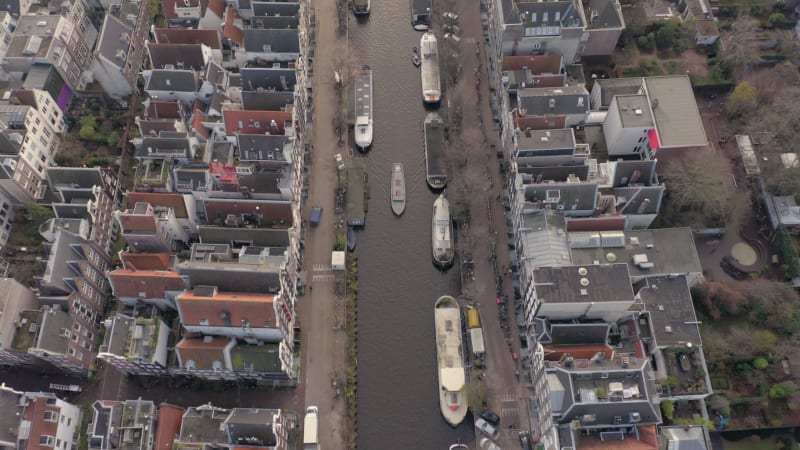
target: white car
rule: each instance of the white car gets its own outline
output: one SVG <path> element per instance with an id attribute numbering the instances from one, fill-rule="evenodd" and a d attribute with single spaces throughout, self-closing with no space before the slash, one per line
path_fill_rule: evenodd
<path id="1" fill-rule="evenodd" d="M 475 422 L 475 427 L 485 436 L 495 440 L 499 437 L 499 431 L 493 426 L 482 418 L 478 418 Z"/>
<path id="2" fill-rule="evenodd" d="M 487 438 L 486 439 L 485 437 L 480 439 L 479 444 L 480 444 L 480 448 L 484 450 L 501 450 L 501 448 L 496 444 Z"/>

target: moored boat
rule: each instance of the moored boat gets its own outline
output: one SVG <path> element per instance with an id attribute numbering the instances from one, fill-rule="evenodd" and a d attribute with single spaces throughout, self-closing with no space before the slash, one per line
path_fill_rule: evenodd
<path id="1" fill-rule="evenodd" d="M 420 44 L 421 60 L 421 71 L 422 93 L 424 103 L 434 105 L 440 103 L 441 99 L 441 86 L 437 39 L 434 34 L 430 32 L 425 32 L 421 38 Z"/>
<path id="2" fill-rule="evenodd" d="M 403 214 L 406 204 L 406 193 L 403 164 L 401 163 L 395 163 L 393 167 L 391 179 L 391 206 L 393 213 L 399 216 Z"/>
<path id="3" fill-rule="evenodd" d="M 431 112 L 426 117 L 423 125 L 425 150 L 426 172 L 426 181 L 432 189 L 441 189 L 445 187 L 447 183 L 446 165 L 444 159 L 444 125 L 440 116 L 436 112 Z"/>
<path id="4" fill-rule="evenodd" d="M 447 296 L 441 296 L 435 303 L 434 309 L 439 389 L 440 410 L 446 422 L 454 427 L 458 426 L 466 417 L 468 406 L 466 391 L 466 377 L 462 342 L 461 313 L 459 305 L 453 297 Z"/>
<path id="5" fill-rule="evenodd" d="M 350 225 L 347 229 L 347 235 L 346 233 L 347 243 L 347 247 L 350 252 L 354 251 L 356 247 L 356 235 L 355 231 Z"/>
<path id="6" fill-rule="evenodd" d="M 433 204 L 432 233 L 432 253 L 434 261 L 438 267 L 447 267 L 453 262 L 454 256 L 453 230 L 449 207 L 449 202 L 442 192 Z"/>
<path id="7" fill-rule="evenodd" d="M 356 16 L 365 16 L 370 14 L 371 10 L 371 0 L 353 0 L 353 11 Z"/>
<path id="8" fill-rule="evenodd" d="M 411 0 L 411 16 L 413 28 L 418 31 L 425 31 L 429 29 L 431 18 L 432 0 Z"/>
<path id="9" fill-rule="evenodd" d="M 355 143 L 360 149 L 365 150 L 372 144 L 373 136 L 373 119 L 372 108 L 373 104 L 372 99 L 373 90 L 372 85 L 372 71 L 368 66 L 364 65 L 357 71 L 355 79 L 355 114 L 356 118 L 355 127 Z"/>
<path id="10" fill-rule="evenodd" d="M 415 46 L 412 50 L 412 54 L 411 57 L 412 63 L 415 67 L 419 67 L 421 63 L 421 59 L 420 59 L 418 50 Z"/>

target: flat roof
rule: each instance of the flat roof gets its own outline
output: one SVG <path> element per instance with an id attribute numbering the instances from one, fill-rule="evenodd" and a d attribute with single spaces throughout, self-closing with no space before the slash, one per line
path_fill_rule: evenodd
<path id="1" fill-rule="evenodd" d="M 632 301 L 634 297 L 627 264 L 606 264 L 604 265 L 597 265 L 550 267 L 542 267 L 534 270 L 533 279 L 536 284 L 537 297 L 544 303 L 599 302 L 628 300 Z"/>
<path id="2" fill-rule="evenodd" d="M 639 128 L 652 127 L 654 123 L 652 114 L 648 100 L 646 95 L 642 94 L 637 94 L 633 95 L 617 95 L 614 99 L 617 103 L 617 109 L 621 123 L 624 128 Z"/>
<path id="3" fill-rule="evenodd" d="M 681 147 L 700 147 L 708 144 L 708 140 L 688 75 L 648 77 L 644 79 L 646 89 L 649 95 L 655 123 L 662 148 Z"/>
<path id="4" fill-rule="evenodd" d="M 649 314 L 652 331 L 659 347 L 676 346 L 691 343 L 697 346 L 701 345 L 701 336 L 686 276 L 677 276 L 675 277 L 656 277 L 648 278 L 645 285 L 639 290 L 638 295 L 642 300 Z"/>
<path id="5" fill-rule="evenodd" d="M 616 239 L 603 239 L 610 234 L 602 233 L 584 232 L 570 233 L 570 248 L 573 264 L 582 265 L 617 263 L 628 263 L 631 277 L 695 273 L 701 273 L 702 269 L 691 229 L 687 228 L 675 228 L 636 230 L 614 233 Z M 652 263 L 652 268 L 645 264 L 643 269 L 639 263 Z"/>
<path id="6" fill-rule="evenodd" d="M 533 149 L 538 150 L 555 150 L 568 148 L 575 149 L 575 138 L 573 128 L 567 128 L 565 129 L 543 130 L 525 130 L 519 134 L 517 138 L 518 144 L 518 148 L 521 150 Z"/>

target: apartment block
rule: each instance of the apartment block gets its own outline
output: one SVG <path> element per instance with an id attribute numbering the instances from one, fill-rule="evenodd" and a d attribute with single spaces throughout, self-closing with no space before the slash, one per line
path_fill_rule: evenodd
<path id="1" fill-rule="evenodd" d="M 93 450 L 132 449 L 141 450 L 149 450 L 153 448 L 153 443 L 156 420 L 156 407 L 152 401 L 139 399 L 122 401 L 98 400 L 92 404 L 93 419 L 88 430 L 88 449 Z"/>
<path id="2" fill-rule="evenodd" d="M 170 329 L 159 317 L 135 317 L 117 312 L 103 322 L 106 329 L 104 340 L 99 349 L 98 358 L 105 361 L 119 370 L 130 375 L 163 375 L 167 374 L 168 363 L 167 346 Z"/>

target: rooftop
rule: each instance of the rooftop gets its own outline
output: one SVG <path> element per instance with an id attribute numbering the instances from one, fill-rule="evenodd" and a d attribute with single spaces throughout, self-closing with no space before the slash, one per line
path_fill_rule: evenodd
<path id="1" fill-rule="evenodd" d="M 167 292 L 172 291 L 182 291 L 186 288 L 184 281 L 177 272 L 169 270 L 141 270 L 119 269 L 108 273 L 109 282 L 111 283 L 114 295 L 118 297 L 141 298 L 165 298 Z"/>
<path id="2" fill-rule="evenodd" d="M 709 450 L 712 448 L 709 435 L 708 430 L 705 426 L 690 425 L 686 426 L 665 426 L 659 427 L 662 440 L 666 443 L 664 449 L 687 450 Z"/>
<path id="3" fill-rule="evenodd" d="M 244 48 L 247 52 L 262 53 L 289 53 L 291 54 L 300 52 L 300 43 L 298 31 L 295 29 L 243 29 Z"/>
<path id="4" fill-rule="evenodd" d="M 286 127 L 291 125 L 292 116 L 291 112 L 281 111 L 264 111 L 242 110 L 223 110 L 223 116 L 227 135 L 232 136 L 236 134 L 261 134 L 282 135 L 286 135 Z"/>
<path id="5" fill-rule="evenodd" d="M 600 104 L 593 104 L 591 109 L 596 110 L 607 109 L 610 105 L 614 97 L 618 95 L 630 95 L 639 94 L 642 90 L 644 80 L 640 77 L 635 77 L 631 78 L 611 78 L 607 79 L 599 78 L 594 80 L 594 86 L 592 91 L 600 90 Z"/>
<path id="6" fill-rule="evenodd" d="M 660 347 L 668 347 L 688 344 L 702 345 L 698 323 L 686 277 L 682 276 L 648 277 L 637 295 L 643 301 L 649 317 L 649 321 L 656 343 Z"/>
<path id="7" fill-rule="evenodd" d="M 180 432 L 179 440 L 182 442 L 211 443 L 216 442 L 223 443 L 227 443 L 227 437 L 225 432 L 224 423 L 231 411 L 229 410 L 214 407 L 209 404 L 198 407 L 192 407 L 187 409 L 183 416 Z"/>
<path id="8" fill-rule="evenodd" d="M 648 276 L 693 273 L 701 273 L 702 269 L 690 228 L 668 228 L 664 229 L 631 230 L 623 232 L 605 233 L 594 233 L 588 232 L 570 233 L 570 245 L 573 264 L 584 265 L 619 263 L 627 263 L 632 278 Z"/>
<path id="9" fill-rule="evenodd" d="M 589 111 L 589 94 L 583 86 L 564 86 L 566 87 L 548 88 L 526 88 L 517 90 L 517 99 L 521 115 L 539 116 L 548 115 L 557 115 L 584 114 Z"/>
<path id="10" fill-rule="evenodd" d="M 644 81 L 649 98 L 659 139 L 662 148 L 681 147 L 696 147 L 708 145 L 708 140 L 688 75 L 675 75 L 670 76 L 646 77 Z"/>
<path id="11" fill-rule="evenodd" d="M 18 430 L 20 423 L 19 410 L 16 408 L 22 396 L 22 392 L 18 392 L 2 384 L 0 387 L 0 405 L 4 406 L 0 408 L 0 442 L 5 442 L 16 443 L 17 439 L 17 435 L 16 430 Z"/>
<path id="12" fill-rule="evenodd" d="M 504 56 L 502 60 L 502 70 L 507 71 L 515 71 L 527 68 L 533 75 L 544 74 L 559 74 L 563 65 L 562 57 L 558 55 L 547 54 L 545 55 Z"/>
<path id="13" fill-rule="evenodd" d="M 151 91 L 195 92 L 199 89 L 197 74 L 192 70 L 177 70 L 173 69 L 167 70 L 157 69 L 153 69 L 147 81 L 145 89 Z"/>
<path id="14" fill-rule="evenodd" d="M 280 359 L 279 344 L 250 345 L 238 344 L 230 352 L 233 370 L 245 372 L 282 373 L 282 364 Z"/>
<path id="15" fill-rule="evenodd" d="M 274 296 L 269 294 L 259 294 L 218 292 L 215 287 L 205 286 L 196 286 L 195 291 L 188 291 L 175 297 L 179 307 L 183 324 L 196 326 L 205 323 L 209 326 L 220 327 L 251 327 L 256 328 L 276 326 L 276 322 L 274 306 Z"/>
<path id="16" fill-rule="evenodd" d="M 643 94 L 636 94 L 634 95 L 618 95 L 614 98 L 618 106 L 617 113 L 619 114 L 621 123 L 624 128 L 641 128 L 652 127 L 654 124 L 647 96 Z"/>
<path id="17" fill-rule="evenodd" d="M 521 249 L 523 253 L 519 255 L 520 261 L 533 267 L 552 266 L 559 266 L 570 263 L 565 221 L 563 216 L 549 210 L 541 210 L 528 213 L 522 215 L 523 226 L 518 230 L 518 237 L 522 243 Z"/>
<path id="18" fill-rule="evenodd" d="M 157 430 L 153 445 L 153 450 L 173 450 L 173 444 L 175 435 L 180 435 L 183 414 L 185 412 L 184 408 L 167 404 L 160 404 L 158 411 L 158 420 L 156 430 Z"/>
<path id="19" fill-rule="evenodd" d="M 234 445 L 241 445 L 262 446 L 267 447 L 276 445 L 277 441 L 273 427 L 273 423 L 277 417 L 281 414 L 280 410 L 274 409 L 236 408 L 232 411 L 226 422 L 226 430 L 228 434 L 230 443 Z"/>
<path id="20" fill-rule="evenodd" d="M 534 270 L 533 279 L 536 286 L 537 297 L 544 303 L 597 302 L 620 301 L 630 300 L 634 297 L 627 265 L 623 264 L 606 264 L 604 265 L 570 266 L 554 267 L 541 267 Z"/>
<path id="21" fill-rule="evenodd" d="M 175 347 L 180 363 L 182 368 L 190 369 L 211 370 L 220 370 L 225 369 L 225 351 L 235 344 L 235 340 L 227 338 L 206 336 L 205 338 L 183 338 Z"/>
<path id="22" fill-rule="evenodd" d="M 530 184 L 524 185 L 524 201 L 535 204 L 539 204 L 543 207 L 549 205 L 555 209 L 569 213 L 571 211 L 582 211 L 595 210 L 599 188 L 596 183 L 545 183 L 543 184 Z"/>
<path id="23" fill-rule="evenodd" d="M 574 149 L 576 144 L 574 132 L 572 128 L 548 130 L 526 130 L 520 133 L 517 137 L 518 147 L 520 151 L 527 150 L 551 150 Z"/>
<path id="24" fill-rule="evenodd" d="M 188 218 L 188 215 L 183 195 L 170 193 L 157 193 L 135 192 L 129 192 L 125 195 L 127 196 L 129 205 L 135 205 L 138 203 L 148 203 L 154 207 L 165 207 L 172 208 L 177 218 Z"/>
<path id="25" fill-rule="evenodd" d="M 154 28 L 154 35 L 157 43 L 190 44 L 203 44 L 215 49 L 221 49 L 222 47 L 219 30 L 213 29 L 196 29 L 174 28 Z"/>
<path id="26" fill-rule="evenodd" d="M 184 44 L 158 43 L 148 42 L 147 46 L 152 68 L 161 69 L 165 69 L 169 66 L 179 69 L 185 69 L 202 70 L 206 64 L 202 44 Z"/>

